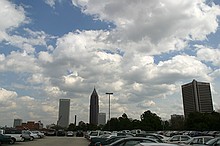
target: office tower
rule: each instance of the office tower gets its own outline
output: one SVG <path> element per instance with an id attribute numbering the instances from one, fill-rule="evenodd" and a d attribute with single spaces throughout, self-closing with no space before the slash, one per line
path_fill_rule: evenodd
<path id="1" fill-rule="evenodd" d="M 22 119 L 14 119 L 14 123 L 13 127 L 16 128 L 17 126 L 21 126 L 22 124 Z"/>
<path id="2" fill-rule="evenodd" d="M 69 126 L 69 122 L 70 106 L 70 99 L 60 99 L 59 102 L 59 114 L 57 124 L 58 125 L 65 128 Z"/>
<path id="3" fill-rule="evenodd" d="M 106 113 L 99 113 L 98 116 L 98 125 L 105 125 L 106 123 Z"/>
<path id="4" fill-rule="evenodd" d="M 191 81 L 193 82 L 183 85 L 182 86 L 182 95 L 183 99 L 184 113 L 185 117 L 187 117 L 189 113 L 194 112 L 209 113 L 213 112 L 213 106 L 211 94 L 210 84 L 208 83 L 201 82 L 197 82 L 196 80 Z"/>
<path id="5" fill-rule="evenodd" d="M 96 125 L 98 124 L 98 120 L 99 106 L 99 102 L 98 95 L 95 89 L 95 87 L 91 95 L 90 102 L 90 124 Z"/>

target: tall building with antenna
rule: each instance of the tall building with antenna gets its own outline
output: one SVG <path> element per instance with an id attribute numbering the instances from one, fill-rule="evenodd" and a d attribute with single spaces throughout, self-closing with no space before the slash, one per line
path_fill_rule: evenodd
<path id="1" fill-rule="evenodd" d="M 90 112 L 89 123 L 95 125 L 99 124 L 98 123 L 99 108 L 99 98 L 95 88 L 94 89 L 91 95 L 90 100 Z"/>

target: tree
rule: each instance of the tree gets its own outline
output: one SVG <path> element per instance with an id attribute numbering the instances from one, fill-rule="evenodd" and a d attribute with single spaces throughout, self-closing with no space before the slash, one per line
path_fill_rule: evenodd
<path id="1" fill-rule="evenodd" d="M 76 125 L 72 123 L 71 122 L 68 128 L 68 131 L 75 131 L 76 129 Z"/>
<path id="2" fill-rule="evenodd" d="M 185 129 L 190 130 L 194 130 L 207 131 L 211 131 L 209 130 L 214 131 L 220 129 L 220 113 L 215 112 L 209 113 L 205 113 L 193 112 L 195 113 L 190 113 L 186 119 L 185 124 Z"/>
<path id="3" fill-rule="evenodd" d="M 136 119 L 134 119 L 133 121 L 132 119 L 131 126 L 131 130 L 134 129 L 141 129 L 141 121 Z"/>
<path id="4" fill-rule="evenodd" d="M 119 120 L 119 130 L 130 130 L 131 128 L 131 122 L 128 118 L 128 116 L 124 113 L 121 118 L 120 116 L 118 120 Z"/>
<path id="5" fill-rule="evenodd" d="M 183 130 L 184 128 L 184 117 L 179 115 L 175 115 L 177 116 L 171 116 L 170 125 L 171 123 L 171 129 L 174 130 Z"/>
<path id="6" fill-rule="evenodd" d="M 161 118 L 154 113 L 150 113 L 152 112 L 149 110 L 147 111 L 145 111 L 141 116 L 142 130 L 154 131 L 158 130 L 162 130 L 162 122 Z"/>

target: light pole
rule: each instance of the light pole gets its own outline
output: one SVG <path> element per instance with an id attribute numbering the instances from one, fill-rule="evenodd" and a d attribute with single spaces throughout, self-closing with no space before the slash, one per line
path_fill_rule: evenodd
<path id="1" fill-rule="evenodd" d="M 113 93 L 106 92 L 108 93 L 105 93 L 109 95 L 109 123 L 110 121 L 110 95 L 113 95 Z"/>

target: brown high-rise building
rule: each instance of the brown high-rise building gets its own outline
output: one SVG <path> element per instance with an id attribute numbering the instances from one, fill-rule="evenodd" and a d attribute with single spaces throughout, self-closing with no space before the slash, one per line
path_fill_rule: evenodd
<path id="1" fill-rule="evenodd" d="M 99 106 L 99 100 L 98 95 L 95 89 L 95 87 L 91 95 L 90 102 L 90 124 L 97 125 L 98 123 Z"/>
<path id="2" fill-rule="evenodd" d="M 184 114 L 186 118 L 189 114 L 190 113 L 194 112 L 209 113 L 213 112 L 213 106 L 211 92 L 210 85 L 211 84 L 202 82 L 198 82 L 195 80 L 191 81 L 193 82 L 183 85 L 182 86 L 182 96 L 183 98 Z"/>

